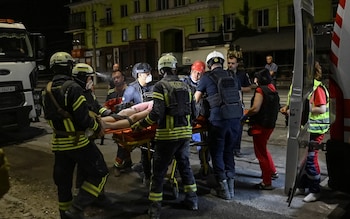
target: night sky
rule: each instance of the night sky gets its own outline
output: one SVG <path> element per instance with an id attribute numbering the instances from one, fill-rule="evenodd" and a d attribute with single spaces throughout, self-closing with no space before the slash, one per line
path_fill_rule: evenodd
<path id="1" fill-rule="evenodd" d="M 68 30 L 69 8 L 64 6 L 69 3 L 69 0 L 1 0 L 0 14 L 0 18 L 11 18 L 24 24 L 29 32 L 38 32 L 42 33 L 46 36 L 47 44 L 47 54 L 50 55 L 54 52 L 61 50 L 69 52 L 71 50 L 72 42 L 71 34 L 66 34 L 63 32 Z"/>

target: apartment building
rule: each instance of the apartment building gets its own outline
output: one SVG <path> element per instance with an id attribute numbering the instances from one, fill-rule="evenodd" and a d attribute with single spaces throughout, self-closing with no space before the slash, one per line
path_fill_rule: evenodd
<path id="1" fill-rule="evenodd" d="M 294 53 L 294 15 L 293 0 L 153 0 L 72 0 L 67 6 L 71 11 L 69 28 L 67 32 L 73 35 L 73 45 L 72 55 L 81 62 L 88 62 L 101 72 L 107 72 L 111 71 L 113 63 L 118 62 L 123 70 L 129 70 L 134 63 L 144 61 L 149 63 L 155 69 L 158 58 L 164 53 L 173 53 L 178 59 L 180 67 L 182 63 L 182 54 L 186 51 L 196 50 L 203 47 L 213 48 L 217 46 L 229 45 L 231 50 L 242 48 L 244 61 L 247 69 L 252 71 L 264 65 L 266 54 L 272 54 L 282 70 L 284 65 L 290 73 Z M 315 14 L 315 34 L 317 50 L 322 56 L 328 52 L 330 45 L 330 34 L 337 4 L 336 0 L 318 0 L 314 2 Z"/>

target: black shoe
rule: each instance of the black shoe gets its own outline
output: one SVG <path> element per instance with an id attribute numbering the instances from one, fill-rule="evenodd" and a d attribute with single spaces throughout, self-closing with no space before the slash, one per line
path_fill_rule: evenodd
<path id="1" fill-rule="evenodd" d="M 182 204 L 186 207 L 186 209 L 194 211 L 197 211 L 198 209 L 198 202 L 194 202 L 186 200 L 184 200 L 183 202 L 182 200 Z"/>
<path id="2" fill-rule="evenodd" d="M 239 151 L 235 151 L 234 154 L 234 156 L 239 158 L 243 157 L 243 154 Z"/>
<path id="3" fill-rule="evenodd" d="M 159 202 L 153 202 L 150 206 L 148 210 L 148 214 L 150 218 L 151 219 L 160 219 L 161 205 L 161 203 Z"/>
<path id="4" fill-rule="evenodd" d="M 84 215 L 83 211 L 76 208 L 72 206 L 68 209 L 70 210 L 65 211 L 65 215 L 70 219 L 84 219 Z"/>
<path id="5" fill-rule="evenodd" d="M 278 179 L 279 178 L 279 174 L 276 172 L 271 175 L 272 180 Z"/>

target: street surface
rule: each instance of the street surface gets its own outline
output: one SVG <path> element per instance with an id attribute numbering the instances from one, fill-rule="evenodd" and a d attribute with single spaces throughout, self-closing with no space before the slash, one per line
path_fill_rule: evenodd
<path id="1" fill-rule="evenodd" d="M 184 210 L 180 203 L 183 197 L 181 190 L 179 200 L 174 200 L 168 182 L 165 183 L 163 209 L 161 218 L 185 218 L 192 219 L 199 218 L 203 219 L 218 218 L 267 218 L 271 219 L 290 218 L 346 218 L 345 209 L 349 208 L 350 199 L 348 195 L 332 191 L 327 188 L 327 170 L 325 160 L 325 152 L 320 153 L 320 163 L 322 174 L 322 195 L 321 200 L 313 203 L 304 203 L 301 196 L 295 197 L 289 207 L 284 189 L 287 131 L 283 115 L 280 114 L 273 134 L 268 145 L 279 174 L 279 178 L 273 181 L 274 191 L 261 191 L 254 189 L 254 185 L 260 182 L 260 169 L 254 154 L 251 137 L 244 132 L 242 143 L 242 150 L 244 157 L 236 159 L 235 198 L 231 201 L 227 201 L 217 198 L 209 188 L 204 180 L 198 180 L 199 211 L 195 212 Z M 58 218 L 56 191 L 52 178 L 53 155 L 50 149 L 50 140 L 52 132 L 42 117 L 39 122 L 33 123 L 31 128 L 20 133 L 9 133 L 3 134 L 0 143 L 3 147 L 11 164 L 11 181 L 13 186 L 10 191 L 0 202 L 0 208 L 5 209 L 0 212 L 0 219 L 15 218 Z M 142 184 L 140 176 L 131 170 L 118 177 L 114 177 L 112 168 L 116 147 L 111 135 L 106 135 L 103 146 L 99 139 L 95 141 L 103 153 L 110 170 L 110 174 L 105 191 L 111 198 L 117 201 L 119 207 L 114 212 L 105 212 L 99 209 L 88 209 L 88 218 L 147 218 L 146 211 L 148 207 L 147 190 Z M 195 147 L 191 147 L 191 163 L 195 174 L 199 168 L 199 160 Z M 100 103 L 103 103 L 107 90 L 103 86 L 95 90 Z M 137 163 L 140 159 L 140 151 L 137 147 L 132 153 L 133 162 Z M 279 90 L 282 106 L 286 101 L 287 89 Z M 250 104 L 251 93 L 243 95 L 246 106 Z"/>

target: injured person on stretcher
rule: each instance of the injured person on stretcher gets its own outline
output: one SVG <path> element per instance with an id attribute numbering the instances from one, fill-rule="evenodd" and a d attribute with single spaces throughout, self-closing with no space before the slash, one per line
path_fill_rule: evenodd
<path id="1" fill-rule="evenodd" d="M 152 109 L 153 105 L 153 101 L 148 101 L 146 102 L 140 103 L 130 107 L 130 108 L 125 109 L 121 110 L 118 114 L 113 114 L 109 116 L 103 117 L 101 119 L 103 124 L 101 125 L 106 129 L 117 129 L 130 128 L 132 124 L 133 124 L 139 120 L 146 118 Z"/>

